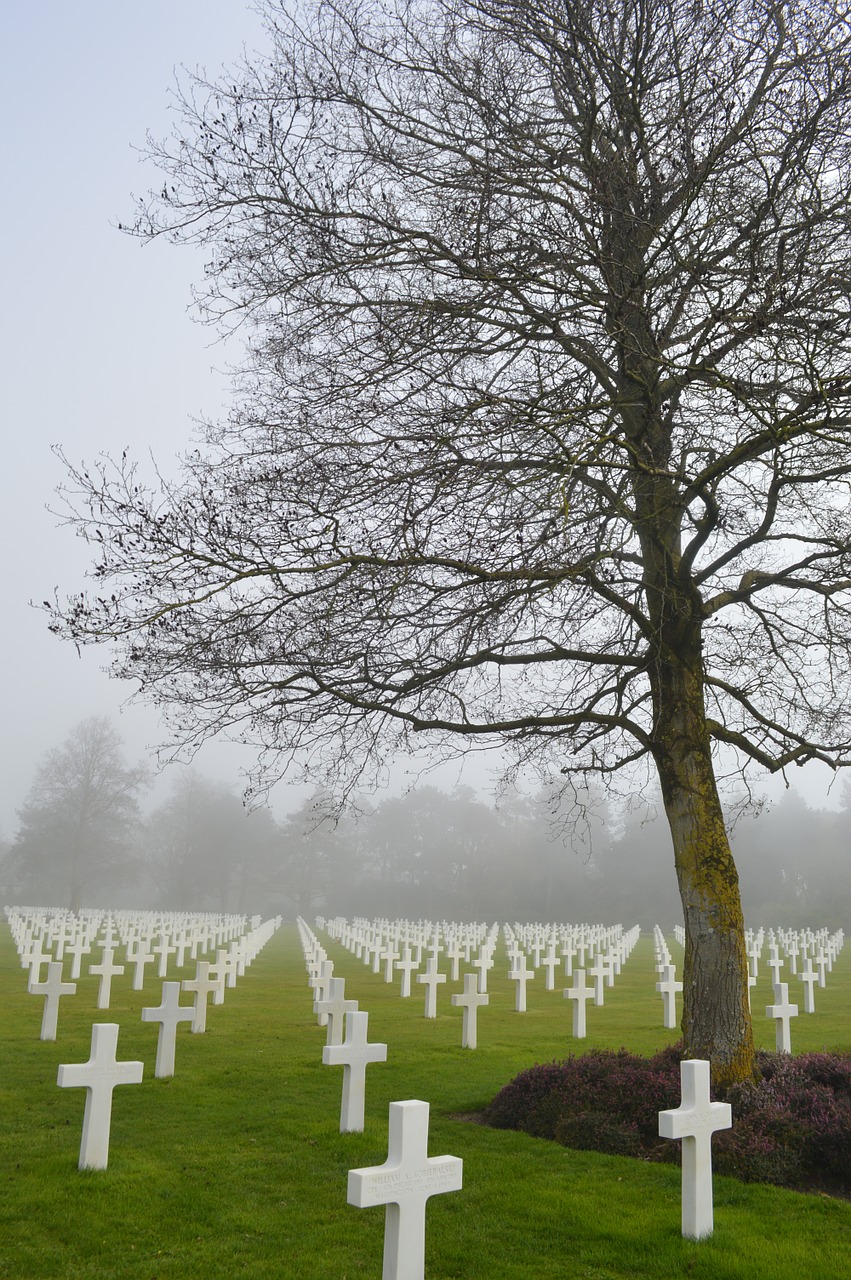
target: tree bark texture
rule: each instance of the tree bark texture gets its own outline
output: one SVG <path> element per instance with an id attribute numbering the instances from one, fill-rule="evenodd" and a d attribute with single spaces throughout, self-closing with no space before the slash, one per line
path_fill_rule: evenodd
<path id="1" fill-rule="evenodd" d="M 724 1086 L 753 1076 L 754 1050 L 748 994 L 748 970 L 738 876 L 729 843 L 711 761 L 710 742 L 704 717 L 702 680 L 699 665 L 688 671 L 670 664 L 659 676 L 664 691 L 659 700 L 659 717 L 655 753 L 666 812 L 672 836 L 675 864 L 684 917 L 686 938 L 683 984 L 683 1035 L 687 1056 L 711 1060 L 713 1083 Z"/>

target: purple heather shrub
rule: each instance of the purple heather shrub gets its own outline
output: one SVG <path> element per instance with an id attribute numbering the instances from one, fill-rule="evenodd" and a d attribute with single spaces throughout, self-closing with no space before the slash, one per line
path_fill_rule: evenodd
<path id="1" fill-rule="evenodd" d="M 847 1194 L 851 1188 L 851 1056 L 825 1053 L 798 1056 L 759 1053 L 759 1081 L 736 1085 L 723 1095 L 733 1108 L 733 1128 L 714 1135 L 713 1147 L 716 1170 L 742 1179 L 802 1188 L 814 1187 Z M 681 1146 L 658 1138 L 658 1112 L 679 1105 L 681 1046 L 677 1044 L 648 1059 L 628 1053 L 597 1050 L 559 1062 L 535 1066 L 517 1076 L 494 1099 L 485 1117 L 494 1127 L 514 1128 L 576 1148 L 664 1161 L 678 1160 Z"/>

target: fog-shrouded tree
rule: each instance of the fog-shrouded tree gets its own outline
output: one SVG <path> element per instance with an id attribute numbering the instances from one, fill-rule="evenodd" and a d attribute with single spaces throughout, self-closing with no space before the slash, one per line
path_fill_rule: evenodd
<path id="1" fill-rule="evenodd" d="M 268 883 L 273 902 L 276 895 L 284 901 L 288 910 L 300 915 L 309 915 L 316 909 L 326 909 L 333 902 L 339 904 L 346 901 L 350 887 L 357 878 L 358 867 L 347 846 L 353 841 L 355 833 L 349 816 L 337 814 L 332 794 L 320 787 L 295 810 L 277 824 L 277 838 L 269 868 Z M 367 910 L 375 905 L 374 898 Z"/>
<path id="2" fill-rule="evenodd" d="M 148 782 L 145 767 L 128 765 L 122 755 L 122 739 L 107 717 L 91 717 L 79 723 L 61 746 L 47 752 L 18 816 L 20 823 L 10 856 L 20 886 L 41 901 L 66 906 L 77 913 L 82 905 L 105 905 L 105 895 L 136 880 L 139 870 L 139 794 Z"/>
<path id="3" fill-rule="evenodd" d="M 240 799 L 228 786 L 188 769 L 177 774 L 169 796 L 150 815 L 145 825 L 144 844 L 146 869 L 154 883 L 160 904 L 169 909 L 208 909 L 241 911 L 258 909 L 263 902 L 266 867 L 276 839 L 275 824 L 270 812 L 262 807 L 248 812 Z"/>
<path id="4" fill-rule="evenodd" d="M 271 774 L 294 755 L 345 780 L 413 741 L 446 751 L 490 743 L 511 747 L 522 764 L 607 779 L 644 759 L 661 786 L 686 929 L 683 1031 L 688 1054 L 711 1059 L 716 1082 L 747 1078 L 754 1066 L 740 895 L 718 791 L 719 774 L 851 761 L 851 520 L 851 84 L 849 6 L 842 0 L 323 0 L 304 8 L 262 0 L 271 50 L 212 82 L 186 80 L 173 138 L 150 146 L 164 176 L 131 231 L 204 246 L 208 267 L 200 305 L 210 320 L 244 327 L 249 347 L 230 421 L 212 427 L 178 483 L 147 486 L 128 458 L 70 470 L 69 517 L 96 548 L 95 593 L 57 604 L 52 625 L 78 643 L 112 642 L 115 673 L 173 712 L 176 731 L 191 743 L 224 727 L 266 745 Z"/>

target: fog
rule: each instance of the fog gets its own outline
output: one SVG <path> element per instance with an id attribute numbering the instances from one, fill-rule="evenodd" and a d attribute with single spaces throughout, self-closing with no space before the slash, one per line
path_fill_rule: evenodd
<path id="1" fill-rule="evenodd" d="M 47 509 L 64 473 L 50 446 L 60 445 L 74 463 L 128 447 L 141 459 L 151 451 L 166 473 L 192 441 L 194 419 L 220 416 L 229 394 L 226 366 L 240 354 L 193 321 L 188 306 L 203 269 L 201 255 L 161 243 L 144 249 L 115 228 L 132 213 L 131 192 L 142 193 L 159 178 L 138 161 L 146 132 L 168 132 L 168 88 L 178 65 L 217 67 L 263 39 L 257 17 L 238 0 L 153 0 L 143 7 L 89 3 L 6 6 L 3 21 L 4 169 L 9 190 L 1 211 L 4 269 L 2 422 L 6 464 L 0 474 L 0 514 L 4 547 L 0 767 L 0 832 L 11 842 L 20 830 L 19 815 L 43 761 L 86 717 L 106 715 L 115 726 L 128 761 L 136 762 L 164 737 L 153 710 L 125 705 L 132 689 L 111 681 L 102 669 L 108 654 L 76 651 L 51 637 L 36 602 L 81 589 L 89 556 Z M 280 786 L 271 797 L 273 814 L 243 821 L 266 826 L 255 866 L 222 880 L 206 898 L 264 902 L 368 911 L 480 915 L 615 917 L 679 911 L 665 825 L 604 809 L 592 828 L 592 841 L 567 848 L 548 828 L 545 807 L 526 796 L 495 806 L 487 787 L 494 762 L 476 756 L 463 768 L 445 768 L 414 795 L 403 797 L 419 765 L 402 763 L 384 793 L 360 798 L 369 818 L 302 834 L 311 823 L 309 792 Z M 766 789 L 774 807 L 757 820 L 745 819 L 734 832 L 747 910 L 792 911 L 797 903 L 806 922 L 849 900 L 846 843 L 849 819 L 827 769 L 812 766 L 796 772 L 789 792 L 779 782 Z M 205 747 L 194 764 L 199 786 L 239 804 L 240 772 L 253 763 L 245 748 L 222 742 Z M 149 823 L 187 787 L 185 770 L 174 766 L 139 797 L 140 815 Z M 151 902 L 166 891 L 154 872 L 148 827 L 143 865 L 135 884 L 114 889 Z M 303 886 L 282 897 L 280 865 Z M 197 891 L 188 884 L 171 890 L 190 899 Z M 475 789 L 456 794 L 456 782 Z"/>
<path id="2" fill-rule="evenodd" d="M 116 729 L 107 718 L 92 718 L 78 725 L 66 741 L 46 757 L 23 806 L 14 841 L 0 852 L 0 893 L 3 901 L 57 905 L 229 911 L 311 917 L 312 913 L 442 919 L 599 922 L 671 928 L 682 920 L 667 826 L 651 793 L 638 805 L 617 809 L 601 791 L 580 795 L 581 818 L 552 792 L 505 789 L 496 805 L 465 785 L 446 791 L 426 783 L 403 795 L 361 796 L 341 814 L 328 793 L 316 792 L 285 817 L 276 819 L 268 808 L 247 812 L 235 790 L 192 769 L 172 771 L 168 795 L 144 813 L 140 801 L 148 784 L 143 771 L 123 756 Z M 742 816 L 734 826 L 734 850 L 739 868 L 746 921 L 756 926 L 845 928 L 851 899 L 851 787 L 845 787 L 838 811 L 812 810 L 791 790 L 761 816 Z"/>

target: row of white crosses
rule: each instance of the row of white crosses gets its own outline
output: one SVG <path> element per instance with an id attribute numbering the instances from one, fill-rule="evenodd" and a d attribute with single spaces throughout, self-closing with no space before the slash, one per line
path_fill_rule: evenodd
<path id="1" fill-rule="evenodd" d="M 640 930 L 637 925 L 625 932 L 622 925 L 610 927 L 584 925 L 532 925 L 503 926 L 510 963 L 509 977 L 517 986 L 515 1008 L 517 1012 L 526 1012 L 526 983 L 534 978 L 534 969 L 541 965 L 546 969 L 545 990 L 555 990 L 555 971 L 563 960 L 565 975 L 573 978 L 572 986 L 563 991 L 563 996 L 572 1002 L 572 1035 L 578 1039 L 586 1038 L 586 1006 L 590 999 L 598 1007 L 604 1004 L 604 986 L 613 987 L 615 979 L 639 938 Z M 594 984 L 590 988 L 586 983 L 586 953 L 589 957 L 587 972 Z M 533 959 L 533 970 L 529 972 L 526 962 L 527 953 Z M 578 959 L 579 967 L 574 968 L 573 961 Z"/>
<path id="2" fill-rule="evenodd" d="M 360 1208 L 386 1204 L 386 1215 L 382 1280 L 423 1280 L 424 1244 L 425 1202 L 431 1195 L 462 1188 L 462 1162 L 454 1157 L 427 1158 L 428 1103 L 416 1101 L 390 1103 L 388 1157 L 384 1165 L 350 1171 L 348 1182 L 348 1202 Z M 713 1231 L 713 1205 L 711 1152 L 711 1133 L 732 1126 L 730 1104 L 711 1102 L 709 1090 L 710 1064 L 702 1060 L 686 1060 L 681 1063 L 681 1106 L 659 1113 L 659 1135 L 682 1142 L 682 1196 L 681 1229 L 684 1237 L 701 1240 Z M 358 1042 L 364 1071 L 367 1061 L 386 1061 L 387 1045 L 366 1045 L 366 1014 L 357 1010 L 353 1000 L 343 1012 L 347 1025 L 359 1025 L 364 1031 Z M 299 922 L 309 973 L 318 976 L 329 962 L 311 929 Z M 315 1001 L 314 1010 L 318 1013 L 327 1003 L 329 1016 L 340 1011 L 343 998 L 342 984 L 334 999 Z M 323 1061 L 353 1062 L 352 1052 L 333 1057 L 330 1041 L 323 1052 Z M 475 975 L 466 974 L 465 989 L 478 989 Z M 661 946 L 656 957 L 664 969 L 670 969 Z M 327 989 L 344 980 L 331 978 L 325 969 Z M 574 979 L 583 971 L 575 970 Z"/>
<path id="3" fill-rule="evenodd" d="M 344 1067 L 340 1117 L 340 1132 L 362 1132 L 364 1125 L 366 1068 L 371 1063 L 386 1061 L 387 1045 L 368 1042 L 368 1012 L 358 1010 L 358 1002 L 345 998 L 345 979 L 333 976 L 333 965 L 314 933 L 303 919 L 299 918 L 297 922 L 308 975 L 308 986 L 312 989 L 314 998 L 313 1008 L 319 1024 L 327 1027 L 326 1042 L 322 1056 L 323 1064 Z"/>
<path id="4" fill-rule="evenodd" d="M 244 916 L 206 914 L 84 911 L 78 917 L 67 911 L 49 911 L 33 908 L 7 908 L 7 914 L 23 967 L 29 970 L 29 984 L 40 984 L 42 966 L 63 962 L 67 952 L 71 957 L 71 983 L 81 978 L 82 958 L 100 947 L 100 963 L 88 964 L 88 972 L 100 978 L 97 1003 L 99 1009 L 109 1009 L 113 979 L 124 974 L 126 965 L 115 964 L 116 949 L 124 947 L 126 964 L 133 966 L 133 990 L 143 990 L 145 966 L 158 961 L 158 978 L 165 978 L 171 956 L 178 969 L 215 947 L 217 954 L 216 968 L 223 968 L 227 978 L 243 969 L 245 958 L 239 951 L 245 944 L 246 928 L 253 930 L 260 926 L 260 917 L 253 917 L 250 925 Z"/>
<path id="5" fill-rule="evenodd" d="M 382 1280 L 424 1280 L 426 1202 L 431 1196 L 461 1189 L 463 1162 L 455 1156 L 428 1157 L 429 1103 L 417 1099 L 389 1103 L 388 1159 L 381 1165 L 351 1170 L 348 1175 L 347 1203 L 360 1208 L 386 1206 Z M 345 999 L 344 979 L 333 977 L 333 966 L 310 927 L 300 917 L 298 926 L 311 986 L 314 992 L 314 1013 L 326 1019 L 327 1043 L 323 1050 L 323 1064 L 344 1066 L 344 1077 L 340 1132 L 363 1131 L 365 1073 L 368 1063 L 386 1061 L 388 1045 L 367 1043 L 368 1013 L 357 1009 L 357 1002 Z"/>
<path id="6" fill-rule="evenodd" d="M 52 958 L 63 961 L 66 950 L 72 957 L 72 979 L 79 977 L 82 957 L 90 953 L 93 946 L 113 948 L 124 947 L 134 954 L 138 946 L 150 955 L 145 964 L 159 958 L 159 976 L 164 977 L 169 955 L 176 954 L 178 968 L 184 964 L 184 954 L 188 950 L 192 961 L 196 960 L 199 947 L 202 953 L 211 948 L 216 948 L 243 933 L 247 927 L 257 928 L 261 917 L 253 917 L 250 926 L 244 916 L 207 913 L 181 913 L 84 910 L 77 915 L 64 909 L 18 907 L 7 909 L 10 927 L 25 968 L 30 962 L 32 953 L 38 951 L 38 944 L 47 945 Z M 42 953 L 42 963 L 49 957 Z"/>
<path id="7" fill-rule="evenodd" d="M 385 981 L 391 983 L 401 974 L 400 998 L 407 999 L 412 996 L 413 982 L 425 989 L 424 1018 L 437 1018 L 437 990 L 449 980 L 458 982 L 462 962 L 476 969 L 477 976 L 465 974 L 463 992 L 452 995 L 452 1004 L 463 1009 L 462 1046 L 475 1049 L 477 1041 L 477 1009 L 488 1003 L 486 974 L 493 965 L 493 953 L 499 936 L 496 924 L 487 931 L 483 925 L 435 925 L 430 922 L 354 920 L 350 923 L 342 917 L 326 921 L 320 917 L 316 923 L 378 975 L 383 971 Z M 438 968 L 441 953 L 450 963 L 450 977 Z"/>
<path id="8" fill-rule="evenodd" d="M 814 986 L 826 987 L 826 974 L 832 971 L 833 965 L 844 944 L 844 933 L 841 929 L 831 934 L 825 929 L 814 931 L 807 929 L 801 931 L 760 927 L 756 930 L 745 930 L 745 943 L 749 969 L 749 990 L 756 985 L 764 949 L 767 945 L 767 966 L 770 970 L 774 999 L 765 1009 L 766 1016 L 775 1021 L 775 1044 L 777 1052 L 791 1053 L 791 1019 L 799 1015 L 798 1005 L 789 1000 L 789 983 L 780 980 L 784 962 L 781 951 L 790 967 L 791 976 L 797 976 L 804 985 L 804 1013 L 812 1015 L 815 1011 Z M 678 924 L 674 929 L 676 940 L 685 946 L 685 929 Z"/>
<path id="9" fill-rule="evenodd" d="M 656 969 L 661 977 L 654 988 L 663 996 L 663 1024 L 666 1029 L 673 1029 L 677 1026 L 676 1009 L 676 995 L 683 990 L 683 983 L 676 980 L 676 969 L 662 931 L 658 925 L 654 925 L 654 948 Z"/>
<path id="10" fill-rule="evenodd" d="M 459 981 L 461 963 L 476 970 L 475 987 L 470 974 L 464 974 L 464 990 L 451 996 L 452 1005 L 462 1008 L 462 1047 L 477 1047 L 477 1011 L 488 1003 L 487 983 L 500 933 L 498 926 L 407 920 L 318 919 L 316 924 L 359 959 L 389 983 L 401 972 L 401 998 L 411 997 L 413 973 L 417 984 L 425 987 L 425 1018 L 437 1017 L 437 992 L 442 984 Z M 562 994 L 573 1002 L 573 1031 L 580 1039 L 586 1035 L 585 1004 L 592 999 L 597 1007 L 604 1003 L 604 986 L 611 987 L 640 935 L 638 926 L 625 932 L 623 926 L 542 924 L 515 924 L 502 927 L 509 958 L 509 980 L 516 984 L 515 1012 L 526 1012 L 528 983 L 534 980 L 538 966 L 546 970 L 545 990 L 556 989 L 555 973 L 563 964 L 566 977 L 573 977 L 573 986 Z M 451 967 L 449 976 L 438 968 L 441 954 Z M 594 987 L 585 985 L 585 963 Z"/>
<path id="11" fill-rule="evenodd" d="M 259 917 L 252 917 L 250 932 L 240 937 L 238 951 L 230 964 L 223 958 L 223 949 L 219 947 L 218 962 L 221 972 L 214 977 L 209 962 L 197 961 L 195 979 L 163 982 L 160 1006 L 141 1009 L 141 1021 L 159 1023 L 155 1076 L 161 1078 L 174 1075 L 176 1033 L 180 1021 L 191 1021 L 191 1031 L 199 1035 L 205 1031 L 208 995 L 223 997 L 226 980 L 233 986 L 238 971 L 244 972 L 280 924 L 280 918 L 262 924 Z M 107 1168 L 113 1092 L 121 1084 L 142 1083 L 143 1063 L 117 1060 L 118 1023 L 95 1023 L 92 1028 L 90 1057 L 86 1063 L 59 1065 L 57 1086 L 87 1088 L 79 1161 L 79 1168 L 102 1169 Z M 40 928 L 39 942 L 51 938 L 65 949 L 74 927 L 66 912 L 62 912 L 60 930 L 35 909 L 5 909 L 20 952 L 32 956 L 36 940 L 35 927 Z M 76 993 L 77 983 L 62 981 L 63 960 L 47 960 L 47 979 L 43 982 L 29 978 L 28 991 L 45 996 L 41 1040 L 56 1040 L 59 997 Z M 201 930 L 207 945 L 234 937 L 234 924 L 210 930 L 205 920 Z M 193 1006 L 180 1006 L 180 990 L 194 994 Z M 112 941 L 113 925 L 107 925 L 107 940 Z M 105 946 L 103 951 L 112 953 L 112 946 Z M 88 913 L 88 923 L 97 913 Z"/>

